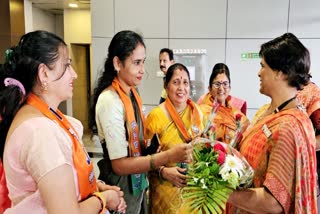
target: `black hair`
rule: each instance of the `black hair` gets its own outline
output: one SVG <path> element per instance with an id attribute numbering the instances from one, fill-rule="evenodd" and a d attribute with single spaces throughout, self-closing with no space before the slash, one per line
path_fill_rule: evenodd
<path id="1" fill-rule="evenodd" d="M 99 96 L 104 89 L 111 85 L 114 79 L 117 75 L 117 72 L 114 67 L 113 62 L 114 57 L 118 57 L 123 64 L 127 58 L 133 54 L 133 52 L 139 44 L 145 46 L 142 36 L 133 31 L 125 30 L 117 33 L 112 39 L 109 45 L 108 50 L 108 54 L 104 64 L 104 69 L 100 77 L 99 77 L 97 85 L 94 90 L 93 101 L 90 112 L 90 127 L 92 128 L 96 125 L 95 116 L 95 107 Z"/>
<path id="2" fill-rule="evenodd" d="M 170 81 L 176 69 L 177 70 L 182 70 L 186 71 L 186 72 L 188 76 L 189 81 L 190 83 L 190 74 L 187 68 L 187 67 L 180 63 L 175 63 L 171 65 L 168 69 L 164 80 L 165 80 L 164 85 L 165 89 L 168 85 L 168 84 Z"/>
<path id="3" fill-rule="evenodd" d="M 168 48 L 164 48 L 162 49 L 161 49 L 159 54 L 166 53 L 169 55 L 169 59 L 172 60 L 174 60 L 174 55 L 172 50 Z"/>
<path id="4" fill-rule="evenodd" d="M 43 63 L 47 65 L 50 68 L 57 60 L 59 56 L 59 46 L 66 46 L 66 43 L 56 35 L 46 31 L 33 31 L 22 36 L 17 46 L 7 49 L 5 55 L 5 63 L 0 66 L 0 141 L 0 154 L 2 159 L 4 146 L 8 131 L 14 117 L 17 112 L 24 103 L 31 91 L 37 81 L 38 73 L 38 66 Z M 4 86 L 4 78 L 13 78 L 19 81 L 24 87 L 26 94 L 24 95 L 17 86 L 9 85 L 11 86 Z"/>
<path id="5" fill-rule="evenodd" d="M 225 74 L 227 77 L 229 81 L 230 86 L 231 84 L 231 82 L 229 69 L 227 65 L 223 63 L 218 63 L 216 64 L 215 64 L 212 70 L 212 71 L 209 81 L 209 86 L 211 89 L 211 86 L 213 82 L 213 81 L 217 76 L 219 74 Z"/>
<path id="6" fill-rule="evenodd" d="M 311 76 L 309 72 L 310 66 L 310 57 L 308 49 L 304 46 L 294 34 L 290 33 L 285 33 L 285 34 L 261 45 L 261 48 L 259 53 L 260 57 L 262 57 L 272 70 L 280 71 L 287 75 L 287 78 L 289 86 L 295 87 L 299 90 L 310 81 Z"/>

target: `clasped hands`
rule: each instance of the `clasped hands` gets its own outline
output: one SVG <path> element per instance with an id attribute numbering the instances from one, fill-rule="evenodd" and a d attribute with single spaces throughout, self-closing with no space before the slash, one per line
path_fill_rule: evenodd
<path id="1" fill-rule="evenodd" d="M 116 211 L 119 213 L 124 213 L 126 212 L 126 208 L 127 206 L 125 201 L 123 197 L 124 195 L 123 191 L 120 190 L 120 187 L 116 186 L 113 186 L 105 184 L 102 182 L 98 182 L 98 188 L 100 192 L 102 192 L 106 199 L 107 203 L 107 209 Z"/>

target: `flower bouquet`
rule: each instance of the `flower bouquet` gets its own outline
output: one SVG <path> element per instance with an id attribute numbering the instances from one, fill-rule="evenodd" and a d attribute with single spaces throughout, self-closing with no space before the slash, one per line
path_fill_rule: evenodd
<path id="1" fill-rule="evenodd" d="M 242 155 L 237 151 L 231 147 L 221 142 L 215 141 L 211 141 L 205 138 L 197 138 L 192 143 L 194 148 L 193 153 L 193 161 L 188 165 L 187 186 L 182 189 L 182 196 L 185 206 L 189 208 L 190 213 L 222 213 L 226 206 L 226 203 L 229 196 L 233 191 L 239 188 L 246 188 L 251 185 L 253 176 L 253 170 Z"/>

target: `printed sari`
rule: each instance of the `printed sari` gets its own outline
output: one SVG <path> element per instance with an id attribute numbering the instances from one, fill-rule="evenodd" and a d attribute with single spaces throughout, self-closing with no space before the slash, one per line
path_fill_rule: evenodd
<path id="1" fill-rule="evenodd" d="M 149 190 L 152 213 L 173 214 L 179 213 L 182 214 L 187 214 L 188 212 L 179 211 L 182 204 L 180 193 L 180 188 L 173 186 L 173 184 L 167 181 L 160 178 L 158 172 L 154 171 L 149 174 L 150 190 Z M 146 139 L 151 139 L 155 133 L 157 134 L 162 151 L 167 150 L 179 144 L 186 143 L 181 133 L 169 115 L 168 110 L 163 106 L 158 106 L 151 111 L 148 116 L 146 120 Z M 179 115 L 190 136 L 192 136 L 194 131 L 193 132 L 192 128 L 195 124 L 191 123 L 193 115 L 192 114 L 192 108 L 188 105 Z M 172 167 L 177 166 L 177 163 L 166 164 L 166 167 Z M 202 115 L 199 108 L 196 104 L 195 106 L 200 116 L 200 119 L 202 119 Z M 201 122 L 199 129 L 199 131 L 203 130 L 203 125 Z"/>
<path id="2" fill-rule="evenodd" d="M 216 135 L 216 140 L 229 144 L 231 140 L 234 136 L 237 128 L 236 125 L 236 115 L 239 114 L 241 115 L 241 119 L 240 124 L 241 127 L 246 126 L 248 126 L 249 122 L 249 121 L 245 115 L 238 109 L 231 107 L 230 103 L 227 100 L 226 105 L 227 106 L 222 106 L 220 105 L 218 109 L 215 117 L 214 117 L 212 122 L 215 127 Z M 207 93 L 205 97 L 204 96 L 200 104 L 200 107 L 205 117 L 208 119 L 212 109 L 216 102 L 209 92 Z"/>
<path id="3" fill-rule="evenodd" d="M 249 129 L 245 133 L 240 145 L 240 151 L 251 165 L 255 171 L 253 183 L 253 187 L 264 187 L 272 194 L 281 205 L 285 213 L 317 213 L 316 192 L 316 169 L 315 146 L 315 135 L 310 120 L 304 112 L 296 108 L 286 110 L 257 119 L 255 124 Z M 233 208 L 227 213 L 248 213 L 234 208 Z"/>
<path id="4" fill-rule="evenodd" d="M 315 84 L 311 82 L 306 86 L 304 86 L 303 90 L 299 91 L 297 95 L 297 97 L 306 108 L 306 110 L 309 116 L 310 117 L 315 111 L 320 109 L 320 88 Z"/>

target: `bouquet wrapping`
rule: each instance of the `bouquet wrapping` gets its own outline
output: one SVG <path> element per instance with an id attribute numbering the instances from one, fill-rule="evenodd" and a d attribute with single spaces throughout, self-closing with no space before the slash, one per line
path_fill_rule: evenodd
<path id="1" fill-rule="evenodd" d="M 193 153 L 193 161 L 188 165 L 187 186 L 182 189 L 182 198 L 185 206 L 189 209 L 190 213 L 222 213 L 225 209 L 228 197 L 234 190 L 246 188 L 251 185 L 254 171 L 243 156 L 236 150 L 228 145 L 221 142 L 210 140 L 206 138 L 197 138 L 191 142 L 194 148 Z"/>

